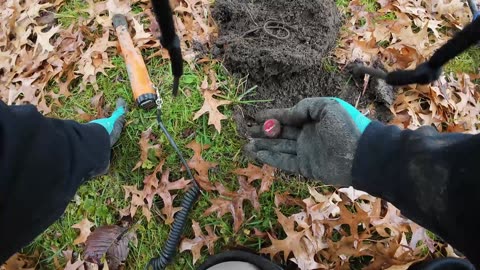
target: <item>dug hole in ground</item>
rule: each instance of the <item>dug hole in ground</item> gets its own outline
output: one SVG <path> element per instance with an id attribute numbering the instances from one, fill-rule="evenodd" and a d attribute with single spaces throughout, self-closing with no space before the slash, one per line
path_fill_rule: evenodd
<path id="1" fill-rule="evenodd" d="M 387 107 L 393 100 L 393 88 L 379 86 L 377 82 L 370 85 L 363 95 L 363 78 L 355 78 L 347 71 L 340 71 L 332 63 L 331 54 L 336 45 L 342 21 L 342 17 L 334 1 L 286 0 L 239 1 L 227 0 L 217 0 L 214 5 L 212 14 L 220 29 L 213 53 L 221 59 L 229 72 L 239 78 L 246 78 L 246 89 L 257 88 L 244 98 L 255 102 L 236 107 L 234 117 L 241 135 L 246 136 L 246 128 L 252 124 L 253 117 L 257 111 L 268 108 L 281 108 L 292 107 L 302 99 L 310 97 L 333 96 L 341 98 L 354 105 L 357 104 L 359 109 L 374 108 L 374 114 L 368 109 L 369 117 L 386 122 L 391 117 Z"/>

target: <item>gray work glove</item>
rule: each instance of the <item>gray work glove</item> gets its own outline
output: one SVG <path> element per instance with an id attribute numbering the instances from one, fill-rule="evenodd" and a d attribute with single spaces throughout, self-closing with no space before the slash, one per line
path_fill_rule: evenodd
<path id="1" fill-rule="evenodd" d="M 116 102 L 116 108 L 110 117 L 106 118 L 97 119 L 88 123 L 95 123 L 100 125 L 104 127 L 110 137 L 110 145 L 112 146 L 119 140 L 121 133 L 126 121 L 125 117 L 127 110 L 127 105 L 125 100 L 119 97 Z"/>
<path id="2" fill-rule="evenodd" d="M 252 139 L 245 147 L 247 154 L 257 160 L 291 173 L 300 173 L 306 177 L 324 181 L 325 183 L 343 186 L 351 186 L 351 170 L 355 152 L 360 136 L 371 121 L 352 106 L 341 99 L 328 97 L 308 98 L 301 101 L 291 109 L 272 109 L 259 112 L 256 117 L 256 121 L 261 125 L 251 127 L 250 132 Z M 275 138 L 269 138 L 264 135 L 262 124 L 266 119 L 278 119 L 282 127 L 279 137 Z"/>

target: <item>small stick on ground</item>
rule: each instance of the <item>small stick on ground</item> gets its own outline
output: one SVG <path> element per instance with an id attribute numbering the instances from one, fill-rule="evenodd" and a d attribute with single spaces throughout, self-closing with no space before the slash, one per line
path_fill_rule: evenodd
<path id="1" fill-rule="evenodd" d="M 358 108 L 359 101 L 361 97 L 365 94 L 366 89 L 367 89 L 370 77 L 370 75 L 366 74 L 365 73 L 364 80 L 363 89 L 359 96 L 358 97 L 355 104 L 355 108 Z"/>

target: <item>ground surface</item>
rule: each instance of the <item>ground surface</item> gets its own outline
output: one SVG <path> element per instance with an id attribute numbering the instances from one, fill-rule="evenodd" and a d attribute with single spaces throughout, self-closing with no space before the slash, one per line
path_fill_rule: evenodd
<path id="1" fill-rule="evenodd" d="M 333 1 L 290 1 L 286 0 L 246 1 L 217 0 L 214 5 L 213 15 L 219 25 L 219 37 L 216 43 L 218 53 L 229 71 L 238 78 L 245 78 L 248 89 L 255 87 L 249 95 L 250 99 L 261 101 L 253 104 L 246 104 L 235 112 L 241 116 L 235 117 L 241 134 L 244 134 L 245 127 L 257 111 L 266 108 L 284 108 L 291 107 L 302 99 L 310 97 L 329 96 L 339 97 L 353 104 L 357 101 L 362 89 L 352 81 L 351 74 L 347 72 L 341 72 L 335 65 L 331 57 L 333 49 L 336 45 L 339 38 L 339 31 L 343 21 L 343 16 Z M 375 94 L 362 97 L 360 105 L 373 102 L 376 98 Z"/>

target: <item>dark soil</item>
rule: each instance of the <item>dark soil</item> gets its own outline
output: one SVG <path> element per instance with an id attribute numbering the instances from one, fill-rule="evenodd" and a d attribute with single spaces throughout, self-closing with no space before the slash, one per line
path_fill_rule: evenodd
<path id="1" fill-rule="evenodd" d="M 345 74 L 325 68 L 327 58 L 336 44 L 341 22 L 340 14 L 333 0 L 216 0 L 213 15 L 220 28 L 219 37 L 216 42 L 214 53 L 221 57 L 226 68 L 234 75 L 240 78 L 248 76 L 247 87 L 258 86 L 256 90 L 246 97 L 247 100 L 272 100 L 268 102 L 259 102 L 252 105 L 244 105 L 236 110 L 237 114 L 235 118 L 239 125 L 242 135 L 246 126 L 257 110 L 268 108 L 283 108 L 293 106 L 303 98 L 325 96 L 335 96 L 354 104 L 361 91 L 354 83 L 349 83 L 350 74 Z M 361 100 L 361 104 L 367 104 L 371 96 L 367 95 Z M 271 28 L 264 29 L 265 25 Z"/>

